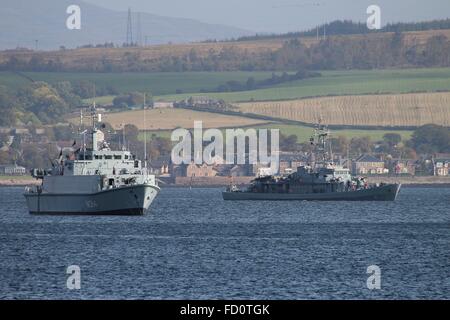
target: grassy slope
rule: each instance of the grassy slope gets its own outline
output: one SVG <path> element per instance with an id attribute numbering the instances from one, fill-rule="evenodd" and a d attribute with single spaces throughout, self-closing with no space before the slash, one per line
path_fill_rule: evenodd
<path id="1" fill-rule="evenodd" d="M 178 88 L 185 92 L 199 92 L 203 89 L 212 89 L 228 81 L 233 80 L 244 82 L 250 77 L 257 79 L 263 79 L 271 76 L 272 72 L 189 72 L 177 73 L 173 72 L 161 73 L 60 73 L 38 72 L 24 72 L 25 75 L 36 81 L 44 81 L 50 83 L 54 83 L 60 81 L 75 81 L 86 80 L 95 83 L 98 87 L 112 86 L 121 92 L 140 91 L 148 91 L 155 95 L 174 94 Z M 0 85 L 5 85 L 14 89 L 26 85 L 30 81 L 11 72 L 0 72 Z"/>
<path id="2" fill-rule="evenodd" d="M 378 141 L 382 140 L 383 135 L 387 133 L 397 133 L 401 135 L 403 140 L 409 140 L 412 134 L 412 131 L 406 130 L 361 130 L 346 129 L 342 130 L 332 130 L 333 136 L 344 136 L 350 139 L 354 137 L 370 137 L 372 141 Z M 285 135 L 290 135 L 292 134 L 297 136 L 300 142 L 307 142 L 311 136 L 313 129 L 310 127 L 293 125 L 273 124 L 274 125 L 262 126 L 260 128 L 267 128 L 280 129 L 280 132 Z"/>
<path id="3" fill-rule="evenodd" d="M 412 131 L 406 130 L 358 130 L 346 129 L 344 130 L 333 130 L 332 132 L 333 136 L 344 136 L 350 139 L 354 137 L 369 137 L 373 141 L 378 141 L 382 140 L 383 135 L 387 133 L 397 133 L 401 135 L 403 140 L 411 139 Z M 299 142 L 308 142 L 313 130 L 311 127 L 299 125 L 287 125 L 275 123 L 274 124 L 254 126 L 250 128 L 260 129 L 264 128 L 271 129 L 279 129 L 281 134 L 288 135 L 296 135 Z M 165 130 L 160 131 L 147 131 L 147 139 L 150 139 L 152 135 L 170 139 L 171 133 L 173 131 Z M 144 134 L 142 131 L 139 139 L 144 140 Z"/>

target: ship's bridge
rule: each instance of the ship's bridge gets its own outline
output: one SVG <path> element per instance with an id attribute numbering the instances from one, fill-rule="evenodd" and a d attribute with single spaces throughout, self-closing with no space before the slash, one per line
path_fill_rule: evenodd
<path id="1" fill-rule="evenodd" d="M 330 165 L 323 167 L 319 167 L 317 171 L 318 172 L 318 176 L 322 176 L 328 180 L 331 179 L 336 179 L 340 178 L 344 180 L 351 179 L 350 171 L 348 168 L 344 168 L 343 166 L 336 165 L 332 164 L 334 165 Z"/>
<path id="2" fill-rule="evenodd" d="M 84 175 L 124 175 L 128 174 L 139 175 L 143 173 L 141 161 L 136 159 L 136 158 L 129 150 L 111 150 L 108 144 L 104 139 L 104 135 L 102 131 L 98 130 L 95 126 L 91 132 L 92 140 L 92 148 L 85 148 L 76 153 L 63 162 L 60 174 L 77 176 Z"/>
<path id="3" fill-rule="evenodd" d="M 142 174 L 142 164 L 140 160 L 136 160 L 134 155 L 129 151 L 94 150 L 86 150 L 78 153 L 75 159 L 66 160 L 64 163 L 63 175 L 109 175 L 132 174 Z"/>
<path id="4" fill-rule="evenodd" d="M 319 183 L 325 183 L 333 181 L 338 181 L 346 183 L 347 181 L 351 181 L 352 179 L 349 169 L 341 166 L 331 165 L 333 166 L 326 166 L 315 168 L 307 166 L 302 166 L 297 168 L 297 171 L 294 176 L 307 181 L 313 181 Z"/>
<path id="5" fill-rule="evenodd" d="M 335 166 L 332 170 L 332 177 L 336 180 L 346 183 L 352 180 L 352 177 L 348 168 L 345 168 L 341 166 Z"/>

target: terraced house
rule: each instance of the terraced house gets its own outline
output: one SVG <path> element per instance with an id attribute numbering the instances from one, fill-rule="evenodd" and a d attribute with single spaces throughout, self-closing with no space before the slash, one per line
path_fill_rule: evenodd
<path id="1" fill-rule="evenodd" d="M 18 176 L 25 175 L 26 173 L 26 168 L 15 164 L 13 165 L 4 165 L 0 166 L 0 175 L 11 176 Z"/>
<path id="2" fill-rule="evenodd" d="M 434 174 L 434 176 L 449 176 L 450 162 L 450 154 L 444 154 L 440 153 L 442 154 L 435 154 L 432 160 L 433 164 Z"/>
<path id="3" fill-rule="evenodd" d="M 352 174 L 357 175 L 375 175 L 388 174 L 389 170 L 385 166 L 385 162 L 371 155 L 362 155 L 352 162 Z"/>

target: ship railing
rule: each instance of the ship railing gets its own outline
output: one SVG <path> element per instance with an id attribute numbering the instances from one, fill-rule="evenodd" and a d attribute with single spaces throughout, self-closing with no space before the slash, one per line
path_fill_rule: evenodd
<path id="1" fill-rule="evenodd" d="M 32 194 L 37 193 L 41 193 L 42 191 L 42 187 L 40 186 L 26 186 L 25 189 L 25 193 L 30 193 Z"/>

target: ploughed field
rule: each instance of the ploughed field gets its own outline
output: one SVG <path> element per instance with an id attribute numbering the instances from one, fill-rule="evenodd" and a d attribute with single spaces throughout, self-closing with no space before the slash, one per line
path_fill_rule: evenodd
<path id="1" fill-rule="evenodd" d="M 241 112 L 245 113 L 262 115 L 279 119 L 293 120 L 308 123 L 316 123 L 320 118 L 325 123 L 332 125 L 360 126 L 407 127 L 415 127 L 431 123 L 450 127 L 450 92 L 434 93 L 401 94 L 391 95 L 366 95 L 326 97 L 285 101 L 249 102 L 236 104 Z"/>

